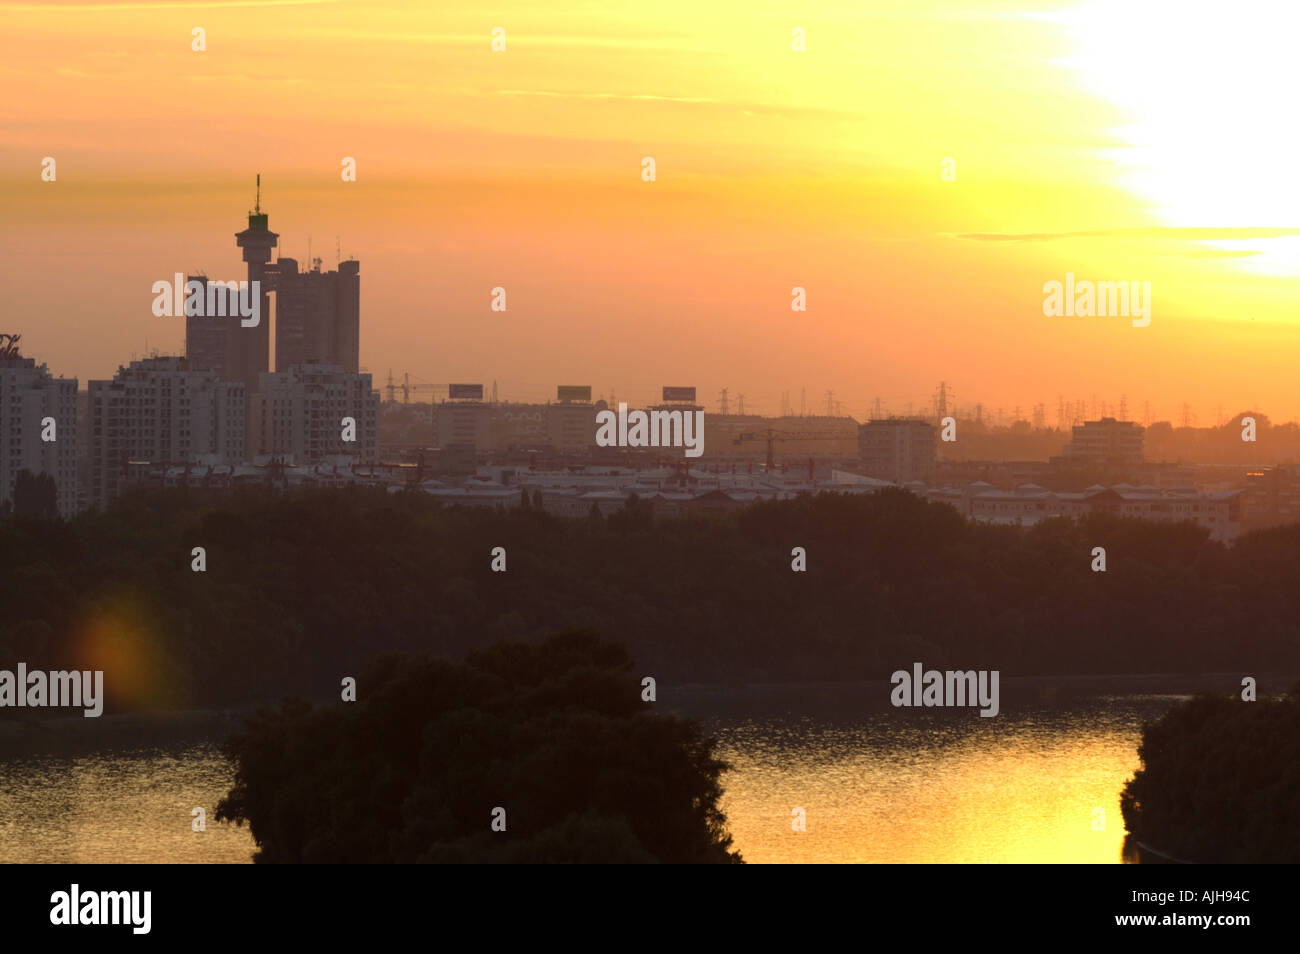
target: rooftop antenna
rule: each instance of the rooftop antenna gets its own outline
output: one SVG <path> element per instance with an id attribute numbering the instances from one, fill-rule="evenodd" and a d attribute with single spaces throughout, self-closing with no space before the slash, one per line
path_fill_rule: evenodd
<path id="1" fill-rule="evenodd" d="M 255 214 L 260 214 L 260 173 L 256 175 L 257 190 L 256 197 Z"/>
<path id="2" fill-rule="evenodd" d="M 336 236 L 336 265 L 341 264 L 341 240 L 340 236 Z"/>

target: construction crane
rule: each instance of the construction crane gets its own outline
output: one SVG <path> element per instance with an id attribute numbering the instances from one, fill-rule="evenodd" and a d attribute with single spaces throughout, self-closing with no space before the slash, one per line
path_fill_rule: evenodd
<path id="1" fill-rule="evenodd" d="M 409 373 L 404 373 L 400 384 L 395 382 L 390 368 L 385 389 L 388 393 L 388 403 L 394 403 L 396 399 L 396 391 L 400 390 L 403 396 L 402 404 L 410 404 L 410 392 L 428 391 L 435 392 L 447 390 L 446 385 L 425 382 L 411 383 L 411 377 Z"/>
<path id="2" fill-rule="evenodd" d="M 750 432 L 739 434 L 732 444 L 739 445 L 762 438 L 766 439 L 766 467 L 769 472 L 774 471 L 775 467 L 774 458 L 774 442 L 782 441 L 835 440 L 833 436 L 821 434 L 814 434 L 794 432 L 781 432 L 774 428 L 767 428 L 759 432 Z"/>

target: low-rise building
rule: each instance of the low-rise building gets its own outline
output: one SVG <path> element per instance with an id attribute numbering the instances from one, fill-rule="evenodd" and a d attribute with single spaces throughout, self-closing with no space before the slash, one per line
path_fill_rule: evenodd
<path id="1" fill-rule="evenodd" d="M 1224 542 L 1235 540 L 1242 530 L 1241 490 L 1203 493 L 1190 486 L 1164 490 L 1151 486 L 1132 487 L 1126 484 L 1104 487 L 1097 485 L 1079 493 L 1054 492 L 1034 484 L 1026 484 L 1011 490 L 1000 490 L 985 482 L 975 482 L 964 488 L 932 488 L 921 491 L 928 499 L 950 504 L 967 516 L 981 522 L 1022 526 L 1030 526 L 1052 517 L 1078 517 L 1095 512 L 1155 521 L 1190 521 L 1208 529 L 1212 539 Z"/>
<path id="2" fill-rule="evenodd" d="M 1096 421 L 1088 421 L 1073 427 L 1071 443 L 1063 448 L 1063 458 L 1072 463 L 1085 463 L 1098 466 L 1129 466 L 1140 465 L 1144 458 L 1144 428 L 1132 421 L 1120 421 L 1110 416 Z"/>

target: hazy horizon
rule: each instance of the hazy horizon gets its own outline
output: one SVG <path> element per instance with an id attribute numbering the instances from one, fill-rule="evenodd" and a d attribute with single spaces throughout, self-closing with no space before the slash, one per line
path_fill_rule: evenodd
<path id="1" fill-rule="evenodd" d="M 23 335 L 23 351 L 68 378 L 103 379 L 146 349 L 183 354 L 184 320 L 153 316 L 151 284 L 178 271 L 244 278 L 233 234 L 245 227 L 257 173 L 279 254 L 308 267 L 308 246 L 332 269 L 338 250 L 361 261 L 361 362 L 381 388 L 389 370 L 428 382 L 479 381 L 515 400 L 545 400 L 561 382 L 645 403 L 665 384 L 693 385 L 710 409 L 724 387 L 752 413 L 780 414 L 782 392 L 820 414 L 832 389 L 845 414 L 862 419 L 878 396 L 893 412 L 926 407 L 942 379 L 962 406 L 1045 408 L 1053 424 L 1058 400 L 1128 397 L 1129 417 L 1179 421 L 1185 400 L 1201 425 L 1250 408 L 1280 421 L 1300 419 L 1288 358 L 1300 338 L 1294 303 L 1300 263 L 1300 196 L 1287 165 L 1299 134 L 1283 121 L 1297 70 L 1272 7 L 1245 3 L 1227 23 L 1207 4 L 1180 5 L 1176 20 L 1109 2 L 886 2 L 870 13 L 836 3 L 749 5 L 741 16 L 684 3 L 543 10 L 512 2 L 482 15 L 393 2 L 357 7 L 333 2 L 141 3 L 1 3 L 9 28 L 0 43 L 10 88 L 0 140 L 0 178 L 11 307 L 4 331 Z M 1120 317 L 1045 317 L 1043 286 L 1070 273 L 1082 280 L 1152 282 L 1152 322 L 1145 328 Z M 493 287 L 507 288 L 508 311 L 489 310 Z M 791 312 L 793 287 L 807 289 L 808 311 Z M 342 158 L 356 158 L 357 181 L 340 180 Z M 57 181 L 41 181 L 44 156 L 57 159 Z M 644 156 L 656 158 L 656 182 L 641 181 Z M 206 29 L 206 51 L 191 51 L 192 28 Z M 491 31 L 505 27 L 507 50 L 493 53 Z M 791 50 L 793 28 L 806 30 L 806 51 Z M 944 159 L 955 159 L 955 180 L 943 180 Z"/>

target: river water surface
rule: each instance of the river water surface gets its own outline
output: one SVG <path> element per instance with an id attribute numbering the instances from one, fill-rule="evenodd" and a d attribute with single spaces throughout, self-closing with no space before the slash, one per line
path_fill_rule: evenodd
<path id="1" fill-rule="evenodd" d="M 1123 784 L 1136 768 L 1141 725 L 1187 697 L 1184 692 L 1097 688 L 1062 690 L 1039 685 L 1002 691 L 1002 711 L 996 718 L 981 718 L 975 710 L 893 709 L 887 702 L 887 686 L 838 685 L 723 689 L 661 689 L 658 705 L 699 719 L 720 742 L 719 753 L 729 763 L 723 805 L 736 846 L 748 862 L 1121 862 L 1124 833 L 1118 798 Z M 228 791 L 234 772 L 218 751 L 221 733 L 208 730 L 205 738 L 67 752 L 18 754 L 0 745 L 0 859 L 6 862 L 246 863 L 255 848 L 247 830 L 214 821 L 216 802 Z M 191 830 L 193 807 L 207 810 L 207 831 Z M 793 831 L 794 809 L 803 809 L 806 831 Z M 110 717 L 100 728 L 111 734 Z"/>

